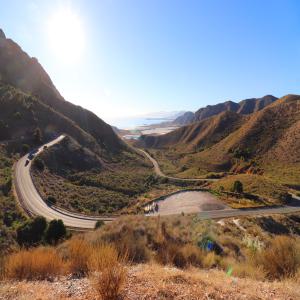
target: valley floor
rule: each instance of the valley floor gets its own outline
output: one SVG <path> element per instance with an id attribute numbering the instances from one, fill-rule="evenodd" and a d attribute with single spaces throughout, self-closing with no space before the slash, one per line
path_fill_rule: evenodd
<path id="1" fill-rule="evenodd" d="M 153 264 L 137 265 L 128 269 L 129 274 L 128 279 L 124 288 L 124 299 L 214 299 L 299 299 L 300 295 L 300 283 L 296 280 L 291 280 L 278 282 L 258 281 L 250 279 L 243 279 L 227 276 L 224 272 L 216 270 L 201 270 L 192 268 L 184 271 L 171 267 L 164 267 Z M 17 300 L 38 299 L 42 300 L 63 299 L 86 300 L 99 299 L 96 292 L 92 279 L 73 279 L 65 277 L 52 281 L 14 282 L 0 283 L 0 299 L 13 300 Z"/>

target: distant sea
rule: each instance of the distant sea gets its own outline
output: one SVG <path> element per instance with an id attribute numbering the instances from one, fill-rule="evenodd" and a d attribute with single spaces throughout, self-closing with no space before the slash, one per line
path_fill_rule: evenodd
<path id="1" fill-rule="evenodd" d="M 145 126 L 149 125 L 156 124 L 164 122 L 171 121 L 171 119 L 163 118 L 138 118 L 140 117 L 134 118 L 128 118 L 116 119 L 110 122 L 110 126 L 111 125 L 118 127 L 120 129 L 134 129 L 141 126 Z"/>

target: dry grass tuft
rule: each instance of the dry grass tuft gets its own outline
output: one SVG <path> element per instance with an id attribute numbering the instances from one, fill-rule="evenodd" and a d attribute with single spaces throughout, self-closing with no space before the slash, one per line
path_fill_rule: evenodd
<path id="1" fill-rule="evenodd" d="M 70 273 L 74 276 L 78 277 L 82 277 L 88 274 L 89 268 L 89 260 L 92 253 L 92 247 L 87 241 L 80 237 L 78 237 L 70 240 L 67 245 L 67 252 L 68 268 Z"/>
<path id="2" fill-rule="evenodd" d="M 266 276 L 266 272 L 264 270 L 261 266 L 257 266 L 253 260 L 249 258 L 245 261 L 239 262 L 232 258 L 223 258 L 223 259 L 220 264 L 221 268 L 230 276 L 232 275 L 232 276 L 240 278 L 251 278 L 251 279 L 264 281 Z M 229 270 L 232 270 L 230 275 Z"/>
<path id="3" fill-rule="evenodd" d="M 207 253 L 203 260 L 203 267 L 210 269 L 211 268 L 217 267 L 220 263 L 221 258 L 213 252 L 208 252 L 210 253 Z"/>
<path id="4" fill-rule="evenodd" d="M 191 266 L 200 267 L 202 266 L 202 262 L 204 257 L 204 255 L 203 251 L 196 246 L 191 244 L 187 244 L 182 247 L 181 251 L 186 260 L 187 264 Z"/>
<path id="5" fill-rule="evenodd" d="M 103 269 L 101 273 L 96 277 L 95 286 L 98 293 L 103 300 L 112 300 L 121 299 L 124 293 L 123 288 L 125 284 L 127 277 L 127 270 L 122 264 L 118 263 L 110 267 Z"/>
<path id="6" fill-rule="evenodd" d="M 125 257 L 119 257 L 117 250 L 111 245 L 100 245 L 93 248 L 93 252 L 89 261 L 89 269 L 95 271 L 94 284 L 97 291 L 102 300 L 113 300 L 122 298 L 123 294 L 123 288 L 126 282 L 127 276 L 127 271 L 124 265 Z"/>
<path id="7" fill-rule="evenodd" d="M 181 268 L 186 267 L 187 263 L 185 259 L 185 258 L 180 251 L 180 246 L 174 243 L 173 243 L 164 242 L 156 246 L 158 247 L 157 252 L 155 258 L 158 263 L 165 265 L 174 265 L 177 267 Z"/>
<path id="8" fill-rule="evenodd" d="M 126 255 L 130 261 L 136 263 L 140 263 L 149 261 L 149 252 L 147 248 L 147 244 L 144 229 L 140 228 L 134 230 L 131 226 L 124 226 L 121 231 L 121 235 L 118 239 L 114 239 L 114 244 L 120 256 Z"/>
<path id="9" fill-rule="evenodd" d="M 65 270 L 65 265 L 63 261 L 59 256 L 54 248 L 46 248 L 43 247 L 30 250 L 22 250 L 7 257 L 5 264 L 4 270 L 4 274 L 5 278 L 10 279 L 25 280 L 40 280 L 49 279 L 59 275 L 63 274 Z"/>
<path id="10" fill-rule="evenodd" d="M 181 245 L 176 243 L 164 241 L 163 243 L 158 245 L 157 253 L 155 258 L 158 263 L 165 265 L 173 265 L 178 268 L 186 268 L 190 266 L 194 266 L 199 267 L 203 265 L 204 255 L 202 251 L 196 246 L 191 244 Z"/>
<path id="11" fill-rule="evenodd" d="M 257 262 L 262 265 L 267 274 L 270 279 L 278 279 L 288 277 L 294 277 L 297 272 L 300 265 L 300 251 L 299 246 L 295 240 L 286 236 L 277 236 L 266 249 L 262 251 L 260 256 L 258 257 Z"/>
<path id="12" fill-rule="evenodd" d="M 116 249 L 113 245 L 109 244 L 100 244 L 102 245 L 94 246 L 92 249 L 91 255 L 89 258 L 88 263 L 88 267 L 90 271 L 94 271 L 99 272 L 116 264 L 118 264 L 120 259 L 118 253 Z"/>

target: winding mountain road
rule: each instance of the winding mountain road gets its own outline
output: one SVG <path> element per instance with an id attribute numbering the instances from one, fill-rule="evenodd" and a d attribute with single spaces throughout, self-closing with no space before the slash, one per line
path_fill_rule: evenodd
<path id="1" fill-rule="evenodd" d="M 52 206 L 47 205 L 40 196 L 33 183 L 30 172 L 30 168 L 32 164 L 31 160 L 26 164 L 28 158 L 28 154 L 20 159 L 15 165 L 13 179 L 14 189 L 18 200 L 23 209 L 31 216 L 42 215 L 48 220 L 57 219 L 61 219 L 67 227 L 77 229 L 93 229 L 97 220 L 102 220 L 106 222 L 111 221 L 116 218 L 111 217 L 91 216 L 83 215 L 71 212 Z M 288 206 L 272 208 L 242 209 L 231 209 L 207 211 L 198 212 L 198 216 L 203 219 L 215 219 L 240 216 L 255 215 L 263 215 L 291 213 L 300 211 L 300 198 L 294 195 L 293 196 L 294 200 L 292 205 Z M 205 180 L 203 179 L 183 179 L 166 176 L 166 175 L 162 173 L 156 160 L 144 151 L 139 149 L 153 164 L 156 174 L 163 177 L 185 181 L 189 180 L 194 181 Z M 62 135 L 52 141 L 40 147 L 34 156 L 38 155 L 43 151 L 45 146 L 48 148 L 62 141 L 66 136 Z M 218 180 L 216 179 L 204 179 L 211 181 Z"/>
<path id="2" fill-rule="evenodd" d="M 181 178 L 169 176 L 163 173 L 160 168 L 158 163 L 150 154 L 143 150 L 139 148 L 137 148 L 137 150 L 149 159 L 153 165 L 155 173 L 159 176 L 173 180 L 186 181 L 194 182 L 197 181 L 217 181 L 218 179 L 199 178 Z"/>
<path id="3" fill-rule="evenodd" d="M 32 164 L 31 159 L 26 167 L 26 160 L 28 159 L 28 155 L 24 155 L 16 164 L 14 170 L 14 186 L 18 200 L 23 209 L 30 215 L 33 216 L 39 215 L 43 216 L 48 220 L 57 219 L 61 219 L 67 227 L 75 228 L 80 229 L 93 229 L 97 220 L 109 221 L 113 218 L 94 217 L 83 215 L 78 214 L 67 211 L 57 208 L 53 206 L 49 206 L 45 203 L 36 189 L 33 183 L 30 172 L 30 168 Z M 44 146 L 50 147 L 62 141 L 66 136 L 62 135 L 54 140 L 40 147 L 35 154 L 35 156 L 39 155 L 44 149 Z"/>
<path id="4" fill-rule="evenodd" d="M 238 209 L 232 209 L 228 208 L 220 210 L 202 211 L 197 211 L 197 216 L 202 219 L 213 219 L 234 217 L 241 216 L 265 215 L 276 214 L 284 214 L 296 212 L 300 212 L 300 197 L 292 194 L 293 200 L 289 205 L 278 207 L 264 207 L 260 208 Z M 196 179 L 181 178 L 168 176 L 162 172 L 157 161 L 148 153 L 142 149 L 138 148 L 137 150 L 145 156 L 152 162 L 154 169 L 155 173 L 159 176 L 173 180 L 188 181 L 194 182 L 195 181 L 216 181 L 220 179 L 194 178 Z M 165 212 L 161 211 L 158 213 L 154 213 L 153 216 L 159 215 L 169 215 L 178 213 L 180 205 L 180 199 L 177 199 L 177 203 L 173 208 L 173 212 L 171 207 L 168 207 Z"/>

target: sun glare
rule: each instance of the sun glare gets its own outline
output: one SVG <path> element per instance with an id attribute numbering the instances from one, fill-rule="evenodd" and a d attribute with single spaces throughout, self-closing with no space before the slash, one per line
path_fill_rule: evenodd
<path id="1" fill-rule="evenodd" d="M 74 12 L 70 9 L 65 8 L 58 11 L 51 16 L 47 24 L 48 38 L 50 46 L 54 52 L 56 56 L 65 62 L 73 62 L 79 59 L 83 52 L 85 44 L 85 36 L 82 23 L 80 17 Z"/>

